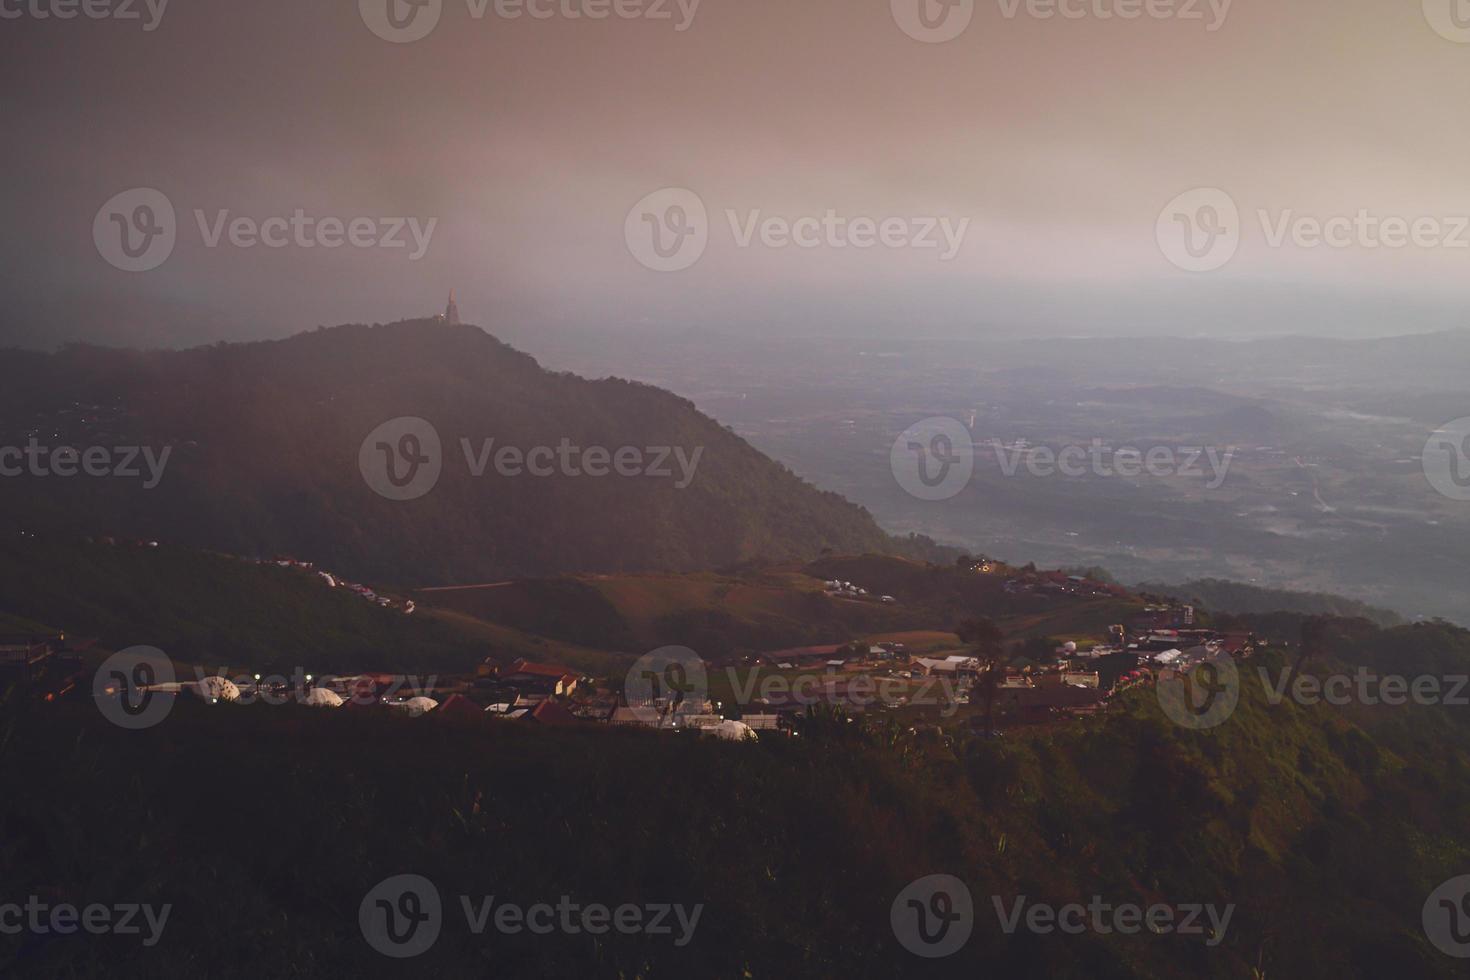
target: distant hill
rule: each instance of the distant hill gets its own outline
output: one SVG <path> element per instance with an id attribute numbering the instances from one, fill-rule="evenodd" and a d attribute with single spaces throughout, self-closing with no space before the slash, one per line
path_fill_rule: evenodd
<path id="1" fill-rule="evenodd" d="M 1293 427 L 1269 409 L 1261 405 L 1253 404 L 1240 406 L 1202 420 L 1201 431 L 1210 437 L 1228 440 L 1262 443 L 1281 439 L 1292 434 Z"/>
<path id="2" fill-rule="evenodd" d="M 1331 594 L 1275 589 L 1216 579 L 1201 579 L 1174 585 L 1143 583 L 1136 587 L 1139 592 L 1165 595 L 1196 602 L 1213 612 L 1239 614 L 1255 614 L 1279 612 L 1367 619 L 1382 627 L 1390 627 L 1404 624 L 1404 619 L 1393 611 L 1372 606 L 1357 600 Z"/>
<path id="3" fill-rule="evenodd" d="M 33 437 L 42 445 L 171 447 L 171 455 L 159 486 L 145 490 L 140 479 L 24 475 L 0 480 L 0 532 L 137 537 L 249 555 L 293 554 L 363 579 L 423 585 L 578 572 L 701 569 L 753 559 L 800 560 L 822 552 L 913 551 L 928 543 L 889 538 L 862 508 L 811 486 L 675 395 L 648 385 L 552 373 L 476 327 L 415 320 L 385 326 L 343 325 L 273 342 L 149 352 L 73 346 L 54 354 L 1 350 L 0 446 L 23 446 Z M 698 463 L 686 488 L 676 458 L 664 463 L 671 475 L 529 476 L 473 475 L 460 439 L 477 455 L 491 438 L 493 449 L 547 447 L 678 448 Z M 370 432 L 400 416 L 427 419 L 442 440 L 442 476 L 423 497 L 395 502 L 374 493 L 359 468 L 359 454 Z"/>

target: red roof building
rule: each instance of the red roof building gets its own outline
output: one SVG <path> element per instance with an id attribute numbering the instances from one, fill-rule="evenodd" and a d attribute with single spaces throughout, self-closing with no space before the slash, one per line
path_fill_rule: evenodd
<path id="1" fill-rule="evenodd" d="M 536 706 L 529 714 L 529 719 L 537 723 L 554 727 L 566 727 L 575 726 L 581 723 L 579 719 L 557 701 L 547 699 Z"/>

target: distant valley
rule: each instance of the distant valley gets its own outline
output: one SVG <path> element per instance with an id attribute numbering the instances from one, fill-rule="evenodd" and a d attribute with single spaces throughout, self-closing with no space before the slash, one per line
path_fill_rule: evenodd
<path id="1" fill-rule="evenodd" d="M 1102 566 L 1127 583 L 1225 579 L 1271 588 L 1337 593 L 1415 618 L 1443 617 L 1470 623 L 1470 604 L 1453 571 L 1470 549 L 1470 504 L 1442 496 L 1427 482 L 1421 458 L 1428 438 L 1441 423 L 1470 414 L 1462 380 L 1470 361 L 1470 331 L 1374 341 L 1291 338 L 1236 342 L 1177 339 L 1008 341 L 797 339 L 756 344 L 733 338 L 668 338 L 606 350 L 589 340 L 538 350 L 548 362 L 594 373 L 622 373 L 672 387 L 798 474 L 869 509 L 890 533 L 916 533 L 1006 559 L 1060 566 Z M 1230 463 L 1217 487 L 1203 454 L 1197 474 L 1121 476 L 1005 473 L 1013 447 L 1089 446 L 1096 440 L 1109 447 L 1212 449 Z M 938 415 L 964 424 L 975 443 L 975 474 L 956 497 L 936 502 L 914 499 L 894 481 L 889 450 L 906 426 Z"/>

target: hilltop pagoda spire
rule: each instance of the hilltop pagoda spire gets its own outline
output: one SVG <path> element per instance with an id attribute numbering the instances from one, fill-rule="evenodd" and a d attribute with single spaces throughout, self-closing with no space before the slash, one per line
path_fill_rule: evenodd
<path id="1" fill-rule="evenodd" d="M 457 325 L 461 323 L 453 289 L 451 289 L 444 316 L 445 321 L 451 325 Z"/>

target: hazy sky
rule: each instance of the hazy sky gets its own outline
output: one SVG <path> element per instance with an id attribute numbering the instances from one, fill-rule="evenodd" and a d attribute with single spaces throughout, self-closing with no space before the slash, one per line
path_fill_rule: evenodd
<path id="1" fill-rule="evenodd" d="M 394 0 L 401 24 L 433 30 L 409 44 L 384 41 L 386 1 L 171 0 L 158 20 L 143 0 L 128 3 L 140 19 L 40 18 L 68 0 L 0 0 L 7 227 L 0 253 L 0 342 L 48 347 L 68 339 L 172 345 L 283 335 L 323 323 L 394 320 L 435 310 L 453 285 L 466 318 L 514 338 L 538 331 L 685 327 L 792 333 L 1400 333 L 1458 326 L 1470 281 L 1470 182 L 1466 178 L 1470 43 L 1440 0 L 1234 0 L 1061 0 L 1073 16 L 1042 17 L 1048 0 L 979 0 L 949 9 L 929 0 L 929 22 L 958 35 L 940 44 L 911 38 L 919 0 L 701 0 L 605 0 L 531 0 L 552 17 L 512 19 L 474 0 L 443 0 L 440 12 Z M 647 221 L 633 206 L 661 188 L 688 188 L 706 209 L 705 250 L 689 268 L 666 273 L 647 268 L 627 236 L 677 218 L 658 200 Z M 158 190 L 176 212 L 173 249 L 156 269 L 129 273 L 111 265 L 93 234 L 140 220 L 132 196 L 98 218 L 107 201 L 138 187 Z M 1166 235 L 1186 230 L 1164 207 L 1192 188 L 1219 188 L 1238 209 L 1239 220 L 1189 204 L 1197 225 L 1239 230 L 1239 246 L 1220 269 L 1198 273 Z M 363 244 L 410 218 L 427 234 L 423 256 L 406 224 L 401 248 L 320 244 L 318 219 L 359 219 Z M 284 247 L 247 246 L 249 228 L 301 210 L 314 232 L 277 232 Z M 779 227 L 740 243 L 752 220 L 806 218 L 807 247 L 777 247 Z M 1300 216 L 1337 222 L 1341 243 L 1314 246 Z M 858 219 L 888 224 L 892 244 L 864 248 Z M 1370 246 L 1395 235 L 1389 218 L 1415 229 L 1403 247 Z M 667 18 L 621 16 L 654 3 Z M 229 221 L 250 219 L 232 244 Z"/>

